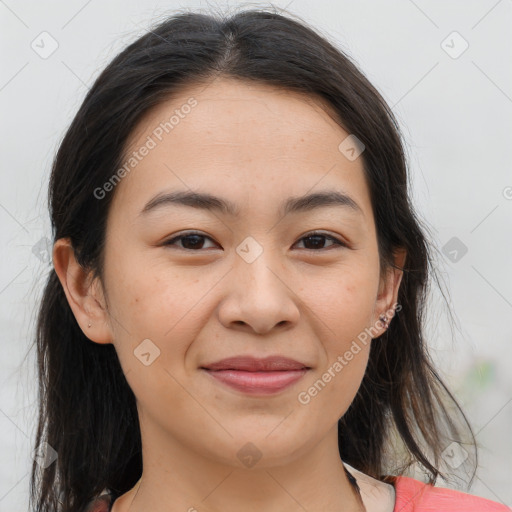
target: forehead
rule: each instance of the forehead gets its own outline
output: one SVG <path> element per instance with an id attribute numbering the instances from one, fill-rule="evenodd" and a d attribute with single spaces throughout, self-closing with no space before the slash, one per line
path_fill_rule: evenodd
<path id="1" fill-rule="evenodd" d="M 125 152 L 125 161 L 138 159 L 116 188 L 113 207 L 132 209 L 135 215 L 144 207 L 145 202 L 157 193 L 175 190 L 199 190 L 225 197 L 243 208 L 244 204 L 253 204 L 261 199 L 261 205 L 280 204 L 283 197 L 296 196 L 315 191 L 315 187 L 342 190 L 351 195 L 367 215 L 371 207 L 364 177 L 362 158 L 348 159 L 338 147 L 350 134 L 329 115 L 326 104 L 316 98 L 262 84 L 223 78 L 210 83 L 187 87 L 170 99 L 160 104 L 147 114 L 132 133 Z"/>

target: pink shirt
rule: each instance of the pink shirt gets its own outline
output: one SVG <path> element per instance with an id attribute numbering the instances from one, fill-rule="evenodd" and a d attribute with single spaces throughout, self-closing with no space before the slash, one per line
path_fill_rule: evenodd
<path id="1" fill-rule="evenodd" d="M 403 476 L 396 477 L 394 485 L 396 493 L 395 506 L 392 512 L 511 512 L 512 508 L 497 502 L 456 490 L 429 485 L 415 479 Z"/>
<path id="2" fill-rule="evenodd" d="M 410 477 L 398 476 L 393 482 L 396 497 L 393 512 L 512 512 L 512 508 L 497 502 L 473 495 L 451 489 L 432 486 Z M 113 504 L 110 495 L 104 494 L 88 504 L 84 512 L 109 512 Z"/>

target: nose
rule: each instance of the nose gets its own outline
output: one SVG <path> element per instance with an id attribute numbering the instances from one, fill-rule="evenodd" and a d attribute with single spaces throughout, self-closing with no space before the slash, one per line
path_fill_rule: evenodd
<path id="1" fill-rule="evenodd" d="M 227 328 L 254 332 L 258 334 L 266 334 L 275 329 L 288 329 L 297 324 L 300 314 L 298 303 L 299 299 L 294 288 L 293 279 L 290 273 L 285 271 L 275 260 L 267 256 L 268 251 L 264 251 L 256 260 L 249 263 L 240 257 L 236 257 L 232 271 L 226 276 L 225 283 L 227 292 L 218 310 L 220 322 Z"/>

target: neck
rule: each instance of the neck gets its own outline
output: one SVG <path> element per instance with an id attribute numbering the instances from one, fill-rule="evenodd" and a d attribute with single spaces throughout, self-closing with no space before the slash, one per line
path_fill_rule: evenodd
<path id="1" fill-rule="evenodd" d="M 141 478 L 133 488 L 115 501 L 112 512 L 142 512 L 148 510 L 155 512 L 219 512 L 228 509 L 239 509 L 245 512 L 295 512 L 302 509 L 311 512 L 364 512 L 365 508 L 357 491 L 347 476 L 343 463 L 338 456 L 337 426 L 314 448 L 281 464 L 263 464 L 264 457 L 250 469 L 213 460 L 186 449 L 182 444 L 169 442 L 167 435 L 165 445 L 158 437 L 158 433 L 145 432 L 152 441 L 151 445 L 143 443 L 143 472 Z M 166 446 L 168 450 L 162 450 L 161 446 Z"/>

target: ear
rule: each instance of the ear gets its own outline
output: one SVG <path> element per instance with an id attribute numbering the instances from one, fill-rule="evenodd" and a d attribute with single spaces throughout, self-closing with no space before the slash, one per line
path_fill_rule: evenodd
<path id="1" fill-rule="evenodd" d="M 372 331 L 377 333 L 374 339 L 385 332 L 394 315 L 395 310 L 401 310 L 401 305 L 397 304 L 398 293 L 403 274 L 403 270 L 406 258 L 406 251 L 403 247 L 394 251 L 394 267 L 389 268 L 385 276 L 381 278 L 377 297 L 374 309 L 374 315 L 372 319 Z M 386 317 L 386 323 L 380 320 L 381 317 Z"/>
<path id="2" fill-rule="evenodd" d="M 74 251 L 69 238 L 62 238 L 55 242 L 53 250 L 53 264 L 70 306 L 77 321 L 85 335 L 94 342 L 105 344 L 112 343 L 113 338 L 109 320 L 109 316 L 102 286 L 100 280 L 92 277 L 92 271 L 87 272 L 76 260 Z"/>

